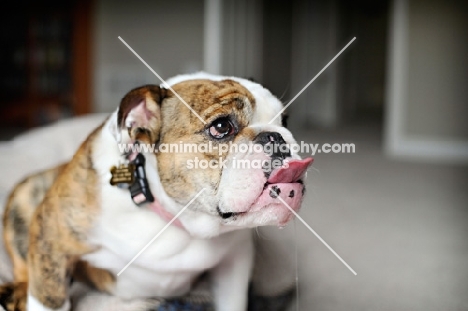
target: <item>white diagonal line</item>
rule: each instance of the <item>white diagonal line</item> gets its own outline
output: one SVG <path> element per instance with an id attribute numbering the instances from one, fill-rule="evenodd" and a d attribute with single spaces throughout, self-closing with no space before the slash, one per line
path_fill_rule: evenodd
<path id="1" fill-rule="evenodd" d="M 163 78 L 151 68 L 139 55 L 139 54 L 134 51 L 119 35 L 118 38 L 140 61 L 163 83 L 165 87 L 171 90 L 177 98 L 183 102 L 187 107 L 202 123 L 207 124 L 200 115 L 195 112 L 178 93 L 173 90 L 172 87 L 167 84 L 165 80 L 161 79 Z"/>
<path id="2" fill-rule="evenodd" d="M 340 256 L 322 239 L 302 218 L 275 192 L 271 189 L 270 188 L 270 192 L 274 195 L 277 195 L 277 197 L 294 215 L 322 242 L 339 260 L 355 275 L 357 275 L 357 274 Z"/>
<path id="3" fill-rule="evenodd" d="M 300 90 L 298 94 L 291 99 L 287 105 L 285 105 L 283 109 L 269 121 L 269 125 L 270 124 L 287 109 L 289 105 L 290 105 L 311 85 L 320 75 L 324 71 L 337 59 L 342 52 L 347 49 L 356 38 L 355 36 L 329 63 L 328 62 L 325 66 L 309 83 Z"/>
<path id="4" fill-rule="evenodd" d="M 119 276 L 137 259 L 154 241 L 156 239 L 177 219 L 193 202 L 205 189 L 204 187 L 194 198 L 192 198 L 188 204 L 172 218 L 172 220 L 165 225 L 145 246 L 141 249 L 125 267 L 121 269 L 117 276 Z"/>

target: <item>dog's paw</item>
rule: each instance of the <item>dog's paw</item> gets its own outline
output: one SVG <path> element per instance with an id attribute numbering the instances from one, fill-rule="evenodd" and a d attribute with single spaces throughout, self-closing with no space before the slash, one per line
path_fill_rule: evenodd
<path id="1" fill-rule="evenodd" d="M 8 283 L 0 286 L 0 304 L 4 309 L 6 311 L 26 311 L 27 301 L 27 283 Z"/>

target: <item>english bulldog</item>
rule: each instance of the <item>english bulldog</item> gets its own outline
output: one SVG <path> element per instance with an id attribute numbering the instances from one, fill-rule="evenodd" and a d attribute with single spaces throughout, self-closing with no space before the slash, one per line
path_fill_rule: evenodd
<path id="1" fill-rule="evenodd" d="M 8 310 L 49 311 L 70 311 L 69 290 L 71 278 L 85 281 L 99 290 L 125 298 L 146 297 L 172 297 L 186 294 L 199 276 L 208 271 L 211 278 L 216 311 L 246 311 L 249 279 L 252 271 L 254 250 L 251 229 L 260 226 L 285 226 L 293 216 L 291 209 L 298 212 L 304 193 L 304 179 L 312 158 L 301 159 L 299 155 L 289 148 L 295 141 L 290 131 L 282 126 L 280 117 L 269 123 L 282 108 L 282 103 L 261 85 L 246 79 L 198 73 L 173 77 L 164 86 L 146 85 L 132 90 L 124 96 L 117 110 L 82 143 L 70 162 L 41 175 L 41 186 L 48 189 L 45 195 L 26 200 L 22 193 L 36 189 L 34 176 L 19 184 L 10 197 L 4 217 L 4 235 L 7 248 L 13 262 L 15 284 L 0 291 Z M 210 147 L 175 151 L 162 147 L 187 145 Z M 9 290 L 10 299 L 4 298 Z"/>

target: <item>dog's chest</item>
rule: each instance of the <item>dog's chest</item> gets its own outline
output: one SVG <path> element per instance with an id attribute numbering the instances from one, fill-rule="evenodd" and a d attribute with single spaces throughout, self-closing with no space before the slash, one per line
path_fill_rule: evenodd
<path id="1" fill-rule="evenodd" d="M 179 295 L 187 292 L 194 279 L 204 271 L 215 266 L 224 259 L 238 242 L 236 235 L 227 234 L 213 239 L 195 239 L 183 230 L 174 226 L 170 226 L 154 239 L 167 223 L 153 212 L 137 206 L 132 202 L 128 193 L 117 188 L 105 185 L 102 189 L 102 214 L 90 236 L 90 243 L 99 247 L 98 251 L 87 255 L 82 258 L 94 266 L 109 270 L 116 275 L 121 272 L 116 278 L 115 295 L 127 297 L 144 296 L 166 296 Z M 135 260 L 123 271 L 124 267 L 135 258 Z"/>

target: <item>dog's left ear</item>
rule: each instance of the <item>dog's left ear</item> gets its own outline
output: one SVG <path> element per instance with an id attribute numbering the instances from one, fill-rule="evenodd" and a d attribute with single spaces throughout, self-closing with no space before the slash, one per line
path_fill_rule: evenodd
<path id="1" fill-rule="evenodd" d="M 161 123 L 161 111 L 160 106 L 162 101 L 166 95 L 166 89 L 160 87 L 156 85 L 146 85 L 141 87 L 133 89 L 125 95 L 121 101 L 117 116 L 117 125 L 119 132 L 122 130 L 127 130 L 131 140 L 149 143 L 155 143 L 159 138 Z"/>

